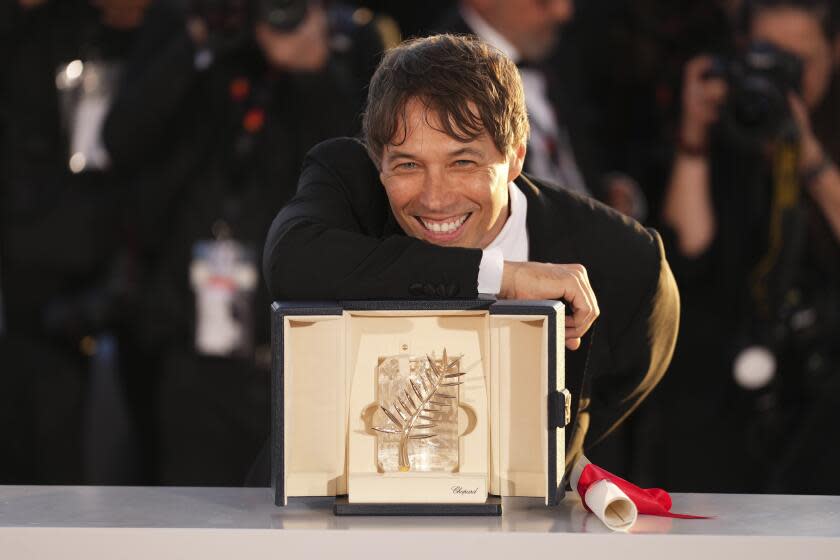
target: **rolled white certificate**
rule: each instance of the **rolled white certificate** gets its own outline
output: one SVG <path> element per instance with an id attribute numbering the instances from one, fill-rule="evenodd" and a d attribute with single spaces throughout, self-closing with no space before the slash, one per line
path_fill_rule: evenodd
<path id="1" fill-rule="evenodd" d="M 599 480 L 588 487 L 583 500 L 589 508 L 607 527 L 615 531 L 625 531 L 630 529 L 636 521 L 638 513 L 635 505 L 623 491 L 613 483 L 607 480 Z"/>
<path id="2" fill-rule="evenodd" d="M 583 497 L 586 506 L 610 529 L 616 531 L 628 531 L 634 524 L 638 515 L 637 507 L 632 501 L 618 486 L 606 479 L 602 479 L 591 484 Z M 590 463 L 582 454 L 573 467 L 570 480 L 572 488 L 577 493 L 579 480 L 584 468 Z"/>

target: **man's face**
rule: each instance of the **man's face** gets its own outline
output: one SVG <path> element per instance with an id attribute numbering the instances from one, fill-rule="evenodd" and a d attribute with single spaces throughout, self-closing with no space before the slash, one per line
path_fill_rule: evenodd
<path id="1" fill-rule="evenodd" d="M 832 47 L 827 40 L 820 24 L 816 17 L 807 11 L 791 7 L 781 7 L 774 9 L 768 9 L 761 12 L 755 17 L 751 27 L 751 39 L 769 42 L 800 57 L 803 62 L 802 97 L 808 107 L 812 109 L 823 99 L 828 86 L 832 70 Z"/>
<path id="2" fill-rule="evenodd" d="M 476 248 L 484 248 L 499 234 L 508 216 L 508 183 L 520 174 L 525 153 L 524 145 L 519 146 L 509 157 L 501 153 L 486 133 L 472 141 L 463 142 L 444 133 L 435 113 L 416 100 L 410 100 L 406 107 L 406 122 L 402 123 L 396 137 L 401 141 L 405 129 L 405 140 L 398 145 L 388 144 L 383 151 L 380 176 L 397 222 L 408 235 L 437 245 Z"/>
<path id="3" fill-rule="evenodd" d="M 558 27 L 572 19 L 574 12 L 573 0 L 466 0 L 468 4 L 474 9 L 495 29 L 514 45 L 524 58 L 530 60 L 539 60 L 548 55 L 556 42 Z"/>

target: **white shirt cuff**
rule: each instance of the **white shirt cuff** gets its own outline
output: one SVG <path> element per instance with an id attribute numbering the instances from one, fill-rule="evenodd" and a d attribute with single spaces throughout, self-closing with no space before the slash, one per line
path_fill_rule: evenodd
<path id="1" fill-rule="evenodd" d="M 484 250 L 482 256 L 479 267 L 478 276 L 478 292 L 484 294 L 498 295 L 501 289 L 504 263 L 503 251 L 499 248 L 492 248 L 494 249 Z"/>

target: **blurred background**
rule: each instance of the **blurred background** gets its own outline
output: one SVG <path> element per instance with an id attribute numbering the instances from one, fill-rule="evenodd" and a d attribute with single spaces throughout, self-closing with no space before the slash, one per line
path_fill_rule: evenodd
<path id="1" fill-rule="evenodd" d="M 520 66 L 532 130 L 525 171 L 593 197 L 661 232 L 682 294 L 681 335 L 669 374 L 630 421 L 590 453 L 591 459 L 635 482 L 685 492 L 840 493 L 840 173 L 840 113 L 837 72 L 840 55 L 840 2 L 829 0 L 368 0 L 0 0 L 0 484 L 266 485 L 267 477 L 252 466 L 269 433 L 269 301 L 258 263 L 268 224 L 293 193 L 303 156 L 319 140 L 358 133 L 368 80 L 384 50 L 409 37 L 444 31 L 476 34 L 510 55 Z"/>

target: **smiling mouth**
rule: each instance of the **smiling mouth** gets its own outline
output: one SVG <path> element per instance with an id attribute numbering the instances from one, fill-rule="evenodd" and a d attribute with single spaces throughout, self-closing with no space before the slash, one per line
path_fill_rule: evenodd
<path id="1" fill-rule="evenodd" d="M 471 215 L 471 212 L 459 216 L 455 216 L 441 220 L 434 220 L 418 216 L 414 216 L 417 220 L 432 237 L 454 237 L 459 233 L 463 225 Z"/>

